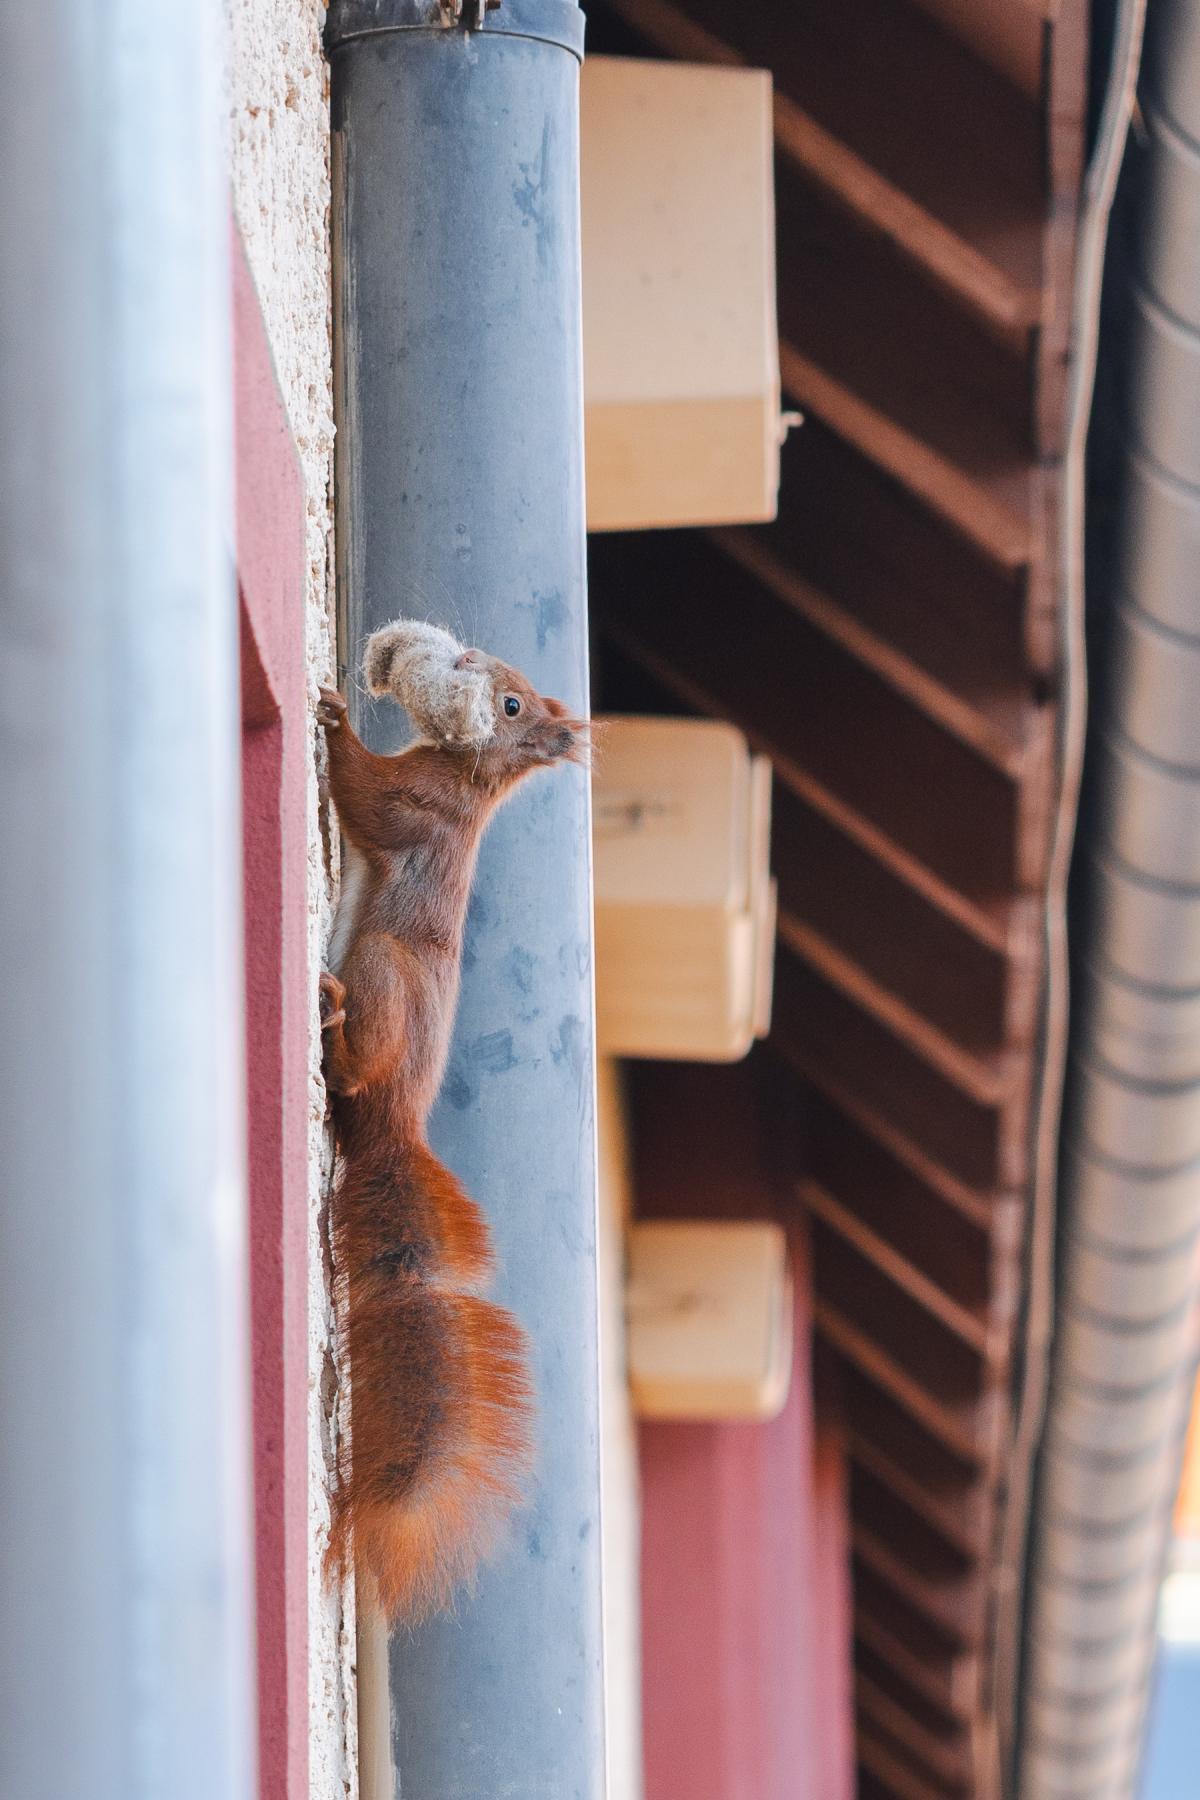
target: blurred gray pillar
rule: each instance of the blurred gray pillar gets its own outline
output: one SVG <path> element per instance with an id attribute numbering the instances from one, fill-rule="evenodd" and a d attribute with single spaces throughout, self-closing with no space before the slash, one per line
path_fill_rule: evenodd
<path id="1" fill-rule="evenodd" d="M 253 1793 L 250 1674 L 238 843 L 236 603 L 232 579 L 228 214 L 223 155 L 219 7 L 191 0 L 45 0 L 0 9 L 0 163 L 6 174 L 0 210 L 0 953 L 6 1029 L 0 1060 L 0 1338 L 4 1426 L 0 1431 L 0 1794 L 26 1800 L 242 1800 Z"/>
<path id="2" fill-rule="evenodd" d="M 444 26 L 437 0 L 336 0 L 328 17 L 333 60 L 336 374 L 338 398 L 338 530 L 344 657 L 354 676 L 364 633 L 401 612 L 430 617 L 521 667 L 539 687 L 582 709 L 587 701 L 577 136 L 582 14 L 567 0 L 506 0 L 479 31 Z M 493 1800 L 501 1794 L 594 1800 L 604 1792 L 598 1492 L 593 1029 L 588 789 L 579 770 L 557 770 L 531 781 L 496 821 L 486 841 L 468 931 L 464 988 L 452 1058 L 432 1137 L 492 1218 L 502 1265 L 500 1294 L 531 1330 L 535 1352 L 541 1431 L 534 1491 L 504 1550 L 454 1616 L 392 1641 L 393 1746 L 403 1800 Z M 396 747 L 405 733 L 396 707 L 357 705 L 359 724 L 377 748 Z"/>

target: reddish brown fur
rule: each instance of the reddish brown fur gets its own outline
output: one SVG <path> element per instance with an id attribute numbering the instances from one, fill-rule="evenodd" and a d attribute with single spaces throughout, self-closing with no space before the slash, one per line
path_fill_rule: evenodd
<path id="1" fill-rule="evenodd" d="M 342 1163 L 334 1200 L 334 1253 L 340 1292 L 343 1345 L 351 1376 L 351 1422 L 340 1459 L 329 1555 L 333 1570 L 353 1563 L 362 1583 L 389 1615 L 413 1619 L 445 1605 L 492 1545 L 524 1482 L 532 1454 L 532 1394 L 524 1332 L 508 1313 L 479 1295 L 494 1269 L 490 1233 L 480 1210 L 425 1144 L 425 1125 L 442 1078 L 456 1003 L 465 914 L 480 838 L 492 813 L 527 773 L 558 760 L 583 760 L 584 728 L 559 702 L 540 697 L 517 672 L 474 650 L 466 654 L 493 674 L 496 735 L 481 751 L 421 743 L 392 758 L 371 754 L 349 728 L 341 696 L 322 693 L 332 793 L 349 846 L 363 859 L 348 930 L 341 932 L 338 972 L 321 977 L 325 1067 Z M 522 702 L 516 720 L 503 712 L 508 694 Z"/>

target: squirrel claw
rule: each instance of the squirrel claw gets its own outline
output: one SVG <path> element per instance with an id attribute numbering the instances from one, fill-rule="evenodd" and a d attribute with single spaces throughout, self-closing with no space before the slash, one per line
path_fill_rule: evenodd
<path id="1" fill-rule="evenodd" d="M 316 711 L 317 721 L 325 730 L 337 730 L 347 710 L 346 700 L 338 691 L 321 686 Z"/>
<path id="2" fill-rule="evenodd" d="M 336 1027 L 344 1023 L 346 1015 L 344 1003 L 346 995 L 345 986 L 337 977 L 327 972 L 322 972 L 319 982 L 319 996 L 321 1028 L 322 1032 Z"/>

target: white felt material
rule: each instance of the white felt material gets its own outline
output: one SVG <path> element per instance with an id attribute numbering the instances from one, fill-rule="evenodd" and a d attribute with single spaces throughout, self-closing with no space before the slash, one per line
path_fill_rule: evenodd
<path id="1" fill-rule="evenodd" d="M 487 742 L 495 734 L 492 680 L 487 668 L 455 666 L 465 649 L 450 633 L 431 623 L 415 620 L 397 620 L 377 630 L 367 640 L 362 663 L 367 690 L 374 697 L 392 696 L 405 708 L 420 732 L 436 741 L 459 746 L 476 746 Z"/>

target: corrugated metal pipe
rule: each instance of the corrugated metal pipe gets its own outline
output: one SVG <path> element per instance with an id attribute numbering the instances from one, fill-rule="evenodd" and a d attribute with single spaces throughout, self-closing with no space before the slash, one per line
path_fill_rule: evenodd
<path id="1" fill-rule="evenodd" d="M 577 107 L 584 15 L 570 0 L 333 0 L 326 29 L 332 69 L 338 552 L 341 649 L 357 725 L 373 748 L 395 749 L 406 733 L 394 705 L 369 706 L 353 687 L 364 635 L 401 612 L 430 618 L 522 668 L 540 688 L 583 710 L 588 705 Z M 502 1275 L 499 1296 L 531 1329 L 540 1427 L 535 1488 L 504 1549 L 451 1617 L 394 1636 L 389 1653 L 396 1789 L 408 1800 L 537 1795 L 598 1800 L 605 1784 L 600 1572 L 595 1147 L 589 791 L 585 778 L 564 773 L 524 788 L 488 829 L 468 925 L 462 996 L 444 1094 L 432 1120 L 432 1142 L 484 1206 L 494 1226 Z M 390 1779 L 377 1745 L 368 1755 L 375 1785 Z"/>
<path id="2" fill-rule="evenodd" d="M 1082 967 L 1072 1039 L 1071 1091 L 1062 1170 L 1058 1324 L 1035 1510 L 1019 1770 L 1021 1800 L 1123 1800 L 1136 1788 L 1155 1649 L 1157 1603 L 1196 1363 L 1197 1244 L 1200 1227 L 1200 475 L 1200 10 L 1189 0 L 1151 0 L 1140 94 L 1144 131 L 1126 180 L 1129 259 L 1116 275 L 1113 314 L 1126 336 L 1116 553 L 1107 573 L 1103 693 L 1090 727 L 1092 817 L 1081 839 L 1085 904 L 1076 960 Z"/>

